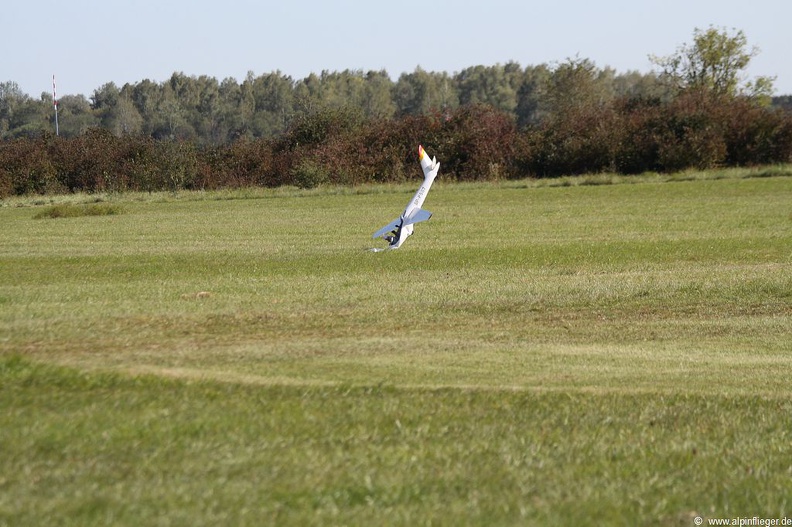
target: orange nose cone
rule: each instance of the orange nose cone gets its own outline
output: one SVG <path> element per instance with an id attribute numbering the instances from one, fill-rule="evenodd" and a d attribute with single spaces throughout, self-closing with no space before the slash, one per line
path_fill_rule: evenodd
<path id="1" fill-rule="evenodd" d="M 423 145 L 419 145 L 418 151 L 419 155 L 419 160 L 422 160 L 425 155 L 425 152 L 422 146 Z"/>

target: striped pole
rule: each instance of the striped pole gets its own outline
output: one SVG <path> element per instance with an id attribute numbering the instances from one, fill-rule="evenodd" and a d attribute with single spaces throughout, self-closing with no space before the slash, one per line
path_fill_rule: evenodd
<path id="1" fill-rule="evenodd" d="M 58 104 L 56 92 L 56 87 L 55 76 L 54 73 L 52 78 L 53 96 L 53 101 L 55 112 L 55 120 L 56 136 L 60 135 L 59 134 L 58 113 Z"/>

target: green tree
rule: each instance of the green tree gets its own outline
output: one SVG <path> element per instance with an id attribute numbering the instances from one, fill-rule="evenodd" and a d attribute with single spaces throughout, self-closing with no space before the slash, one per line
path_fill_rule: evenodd
<path id="1" fill-rule="evenodd" d="M 24 93 L 23 93 L 16 82 L 9 81 L 0 83 L 0 137 L 5 137 L 10 134 L 11 130 L 19 126 L 19 110 L 30 98 Z"/>
<path id="2" fill-rule="evenodd" d="M 691 90 L 702 90 L 718 96 L 729 96 L 746 95 L 759 98 L 769 98 L 773 92 L 773 77 L 759 77 L 751 81 L 744 81 L 744 72 L 752 59 L 760 51 L 755 47 L 748 48 L 747 38 L 743 32 L 738 30 L 731 35 L 726 29 L 718 29 L 711 26 L 706 30 L 694 29 L 693 44 L 682 44 L 673 55 L 665 57 L 650 55 L 650 60 L 662 70 L 661 76 L 678 91 Z"/>
<path id="3" fill-rule="evenodd" d="M 99 120 L 94 113 L 88 100 L 82 95 L 66 95 L 58 99 L 59 119 L 59 128 L 61 136 L 70 137 L 78 136 L 99 125 Z"/>
<path id="4" fill-rule="evenodd" d="M 371 118 L 382 118 L 389 119 L 394 116 L 396 109 L 391 93 L 393 84 L 388 74 L 384 69 L 379 71 L 369 71 L 366 75 L 366 83 L 364 95 L 363 106 L 364 113 Z"/>
<path id="5" fill-rule="evenodd" d="M 197 136 L 196 124 L 200 127 L 201 121 L 199 110 L 201 103 L 201 83 L 197 78 L 188 76 L 180 72 L 175 72 L 165 84 L 164 91 L 163 110 L 167 116 L 170 132 L 169 137 L 184 140 L 194 140 Z"/>
<path id="6" fill-rule="evenodd" d="M 400 76 L 393 90 L 393 99 L 396 105 L 398 115 L 421 115 L 433 110 L 441 110 L 446 111 L 457 107 L 459 103 L 457 92 L 454 87 L 455 81 L 445 73 L 428 72 L 419 67 L 412 73 L 405 73 Z"/>
<path id="7" fill-rule="evenodd" d="M 251 122 L 255 109 L 255 101 L 250 84 L 239 84 L 234 78 L 227 78 L 222 81 L 219 88 L 220 102 L 220 127 L 226 142 L 239 138 L 249 136 Z"/>
<path id="8" fill-rule="evenodd" d="M 668 100 L 670 95 L 667 88 L 660 81 L 657 74 L 653 72 L 645 74 L 635 71 L 628 71 L 618 75 L 614 79 L 614 88 L 615 96 L 620 98 L 633 99 L 641 98 L 648 99 L 657 99 Z"/>
<path id="9" fill-rule="evenodd" d="M 158 137 L 163 126 L 164 121 L 160 111 L 163 94 L 163 87 L 159 84 L 147 79 L 135 84 L 130 95 L 132 101 L 135 107 L 143 119 L 143 127 L 142 132 L 147 135 L 153 137 Z"/>
<path id="10" fill-rule="evenodd" d="M 178 99 L 170 85 L 166 83 L 162 86 L 161 97 L 157 103 L 157 114 L 150 127 L 152 131 L 151 134 L 155 139 L 173 139 L 190 134 L 189 126 L 186 121 L 182 107 Z"/>
<path id="11" fill-rule="evenodd" d="M 459 101 L 461 105 L 478 104 L 486 104 L 503 111 L 514 114 L 518 104 L 518 92 L 522 83 L 522 71 L 518 64 L 511 62 L 504 66 L 499 64 L 494 66 L 488 67 L 480 65 L 464 69 L 455 76 L 458 85 Z"/>
<path id="12" fill-rule="evenodd" d="M 108 114 L 105 120 L 106 126 L 115 136 L 141 133 L 143 124 L 143 120 L 140 114 L 135 107 L 128 92 L 125 92 L 119 97 L 118 102 Z"/>
<path id="13" fill-rule="evenodd" d="M 120 93 L 119 88 L 112 82 L 105 84 L 94 91 L 91 100 L 91 105 L 94 110 L 100 112 L 100 113 L 109 109 L 117 104 Z"/>
<path id="14" fill-rule="evenodd" d="M 535 67 L 526 67 L 524 71 L 522 80 L 517 91 L 517 106 L 515 110 L 518 126 L 523 127 L 538 123 L 542 117 L 540 106 L 544 87 L 548 84 L 551 73 L 550 69 L 547 65 L 543 64 Z"/>
<path id="15" fill-rule="evenodd" d="M 44 91 L 38 100 L 32 98 L 22 92 L 16 83 L 10 82 L 0 83 L 0 138 L 9 138 L 36 135 L 47 130 L 54 130 L 54 112 L 52 94 Z"/>
<path id="16" fill-rule="evenodd" d="M 255 78 L 250 72 L 247 79 L 243 85 L 243 91 L 246 84 L 250 86 L 253 98 L 255 110 L 252 119 L 253 135 L 257 137 L 270 137 L 281 133 L 285 131 L 294 113 L 294 96 L 293 87 L 294 83 L 291 77 L 283 74 L 279 71 L 275 71 Z"/>
<path id="17" fill-rule="evenodd" d="M 131 87 L 126 84 L 124 96 L 121 91 L 114 83 L 110 82 L 95 90 L 91 99 L 91 106 L 100 123 L 101 127 L 117 136 L 127 133 L 138 133 L 142 127 L 142 118 L 133 103 L 130 95 Z"/>
<path id="18" fill-rule="evenodd" d="M 566 116 L 584 109 L 601 106 L 614 98 L 613 84 L 614 74 L 612 69 L 599 70 L 591 60 L 576 58 L 570 59 L 553 69 L 542 89 L 539 103 L 540 111 L 551 116 Z"/>
<path id="19" fill-rule="evenodd" d="M 314 73 L 312 73 L 295 84 L 293 92 L 295 104 L 295 109 L 299 115 L 304 115 L 312 113 L 320 109 L 322 98 L 322 83 L 319 77 Z"/>
<path id="20" fill-rule="evenodd" d="M 220 144 L 224 139 L 221 125 L 222 115 L 222 108 L 219 89 L 219 84 L 216 78 L 203 75 L 194 80 L 198 92 L 197 105 L 193 111 L 193 126 L 197 133 L 198 138 L 200 142 L 207 142 L 213 144 Z"/>
<path id="21" fill-rule="evenodd" d="M 362 108 L 363 104 L 365 89 L 365 80 L 361 71 L 345 70 L 342 72 L 331 72 L 324 70 L 321 74 L 320 78 L 322 87 L 322 104 L 324 108 L 343 108 L 349 106 Z"/>

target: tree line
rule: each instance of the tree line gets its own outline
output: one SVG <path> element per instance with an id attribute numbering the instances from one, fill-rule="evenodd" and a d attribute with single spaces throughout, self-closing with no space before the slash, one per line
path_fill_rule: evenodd
<path id="1" fill-rule="evenodd" d="M 392 81 L 386 71 L 361 71 L 323 72 L 298 80 L 277 71 L 257 76 L 250 72 L 241 83 L 230 77 L 221 81 L 209 76 L 189 76 L 176 72 L 166 81 L 159 83 L 147 80 L 119 87 L 110 82 L 95 90 L 89 101 L 84 95 L 65 95 L 58 99 L 59 133 L 65 137 L 75 137 L 93 128 L 104 128 L 116 135 L 143 134 L 158 139 L 175 139 L 215 145 L 246 139 L 272 137 L 284 132 L 294 119 L 320 110 L 350 106 L 358 108 L 369 118 L 396 118 L 439 110 L 447 112 L 468 104 L 487 104 L 512 116 L 520 127 L 536 124 L 553 111 L 555 99 L 566 94 L 557 91 L 570 69 L 581 63 L 593 71 L 588 90 L 602 101 L 630 98 L 670 98 L 674 92 L 658 73 L 618 72 L 610 68 L 597 68 L 590 61 L 574 59 L 558 65 L 521 66 L 514 62 L 489 66 L 473 66 L 453 75 L 443 72 L 430 72 L 419 68 Z M 30 136 L 54 129 L 54 107 L 52 94 L 44 92 L 38 99 L 25 95 L 13 81 L 0 83 L 0 139 Z M 790 107 L 790 96 L 767 97 L 773 107 Z"/>
<path id="2" fill-rule="evenodd" d="M 602 171 L 629 173 L 678 170 L 686 168 L 785 162 L 792 160 L 792 120 L 788 97 L 780 97 L 771 105 L 772 78 L 743 79 L 741 74 L 757 50 L 748 49 L 744 35 L 711 28 L 694 32 L 694 41 L 667 57 L 652 57 L 661 72 L 619 74 L 585 59 L 573 58 L 559 64 L 522 67 L 516 63 L 468 68 L 454 75 L 416 70 L 392 82 L 386 72 L 325 72 L 296 81 L 278 72 L 256 77 L 252 73 L 242 82 L 176 74 L 164 83 L 144 81 L 119 88 L 110 83 L 95 91 L 90 102 L 81 96 L 67 96 L 58 101 L 61 137 L 52 136 L 52 96 L 44 93 L 38 102 L 23 95 L 13 83 L 0 83 L 0 195 L 53 191 L 206 188 L 245 185 L 279 185 L 354 184 L 366 181 L 400 181 L 410 174 L 415 145 L 422 142 L 443 161 L 446 174 L 461 180 L 535 176 L 542 177 Z"/>
<path id="3" fill-rule="evenodd" d="M 657 98 L 668 102 L 681 88 L 699 87 L 718 93 L 749 95 L 780 107 L 789 106 L 789 96 L 772 98 L 772 78 L 761 77 L 745 82 L 739 76 L 759 50 L 749 48 L 745 34 L 712 28 L 695 31 L 693 44 L 684 44 L 670 57 L 649 57 L 661 71 L 643 74 L 636 72 L 618 73 L 610 67 L 598 68 L 591 60 L 575 58 L 556 65 L 521 66 L 515 62 L 490 66 L 472 66 L 454 74 L 417 69 L 392 81 L 386 71 L 347 70 L 340 72 L 325 71 L 297 80 L 278 71 L 256 76 L 251 71 L 243 81 L 177 73 L 161 83 L 145 80 L 119 88 L 112 81 L 95 90 L 89 100 L 82 95 L 66 95 L 57 102 L 62 136 L 75 137 L 95 127 L 107 129 L 115 135 L 142 134 L 157 139 L 191 140 L 203 145 L 227 144 L 236 140 L 273 137 L 286 131 L 294 119 L 322 110 L 347 107 L 358 108 L 367 119 L 389 119 L 420 115 L 433 111 L 452 111 L 463 105 L 485 104 L 510 115 L 522 129 L 554 115 L 564 98 L 583 97 L 605 103 L 627 98 Z M 53 128 L 55 107 L 52 94 L 45 92 L 37 100 L 23 93 L 15 82 L 0 83 L 0 138 L 27 137 Z M 577 73 L 585 69 L 585 78 Z"/>
<path id="4" fill-rule="evenodd" d="M 347 70 L 340 72 L 325 71 L 297 80 L 278 71 L 256 76 L 251 71 L 241 83 L 230 77 L 221 81 L 209 76 L 190 76 L 175 72 L 168 80 L 159 83 L 147 80 L 119 87 L 110 82 L 95 90 L 89 100 L 81 95 L 65 95 L 58 100 L 60 134 L 66 137 L 76 137 L 93 128 L 105 128 L 115 135 L 142 134 L 157 139 L 191 140 L 203 145 L 227 144 L 241 138 L 250 139 L 274 137 L 286 131 L 295 119 L 318 111 L 348 107 L 358 108 L 368 119 L 389 119 L 420 115 L 433 111 L 451 111 L 468 104 L 486 104 L 509 114 L 522 126 L 537 122 L 550 111 L 552 84 L 568 65 L 553 67 L 546 65 L 522 67 L 513 61 L 504 65 L 470 67 L 453 75 L 443 72 L 430 72 L 419 68 L 392 81 L 386 71 Z M 28 136 L 54 129 L 54 106 L 51 93 L 42 93 L 38 100 L 22 94 L 15 82 L 0 83 L 0 134 L 5 138 Z M 604 100 L 626 96 L 663 96 L 664 88 L 655 74 L 617 73 L 611 68 L 599 69 L 584 61 L 596 77 L 591 87 Z"/>

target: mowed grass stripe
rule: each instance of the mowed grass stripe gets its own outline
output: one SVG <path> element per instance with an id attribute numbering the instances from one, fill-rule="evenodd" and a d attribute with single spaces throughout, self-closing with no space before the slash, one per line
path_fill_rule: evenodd
<path id="1" fill-rule="evenodd" d="M 0 441 L 3 445 L 0 520 L 13 525 L 268 524 L 365 524 L 412 525 L 417 523 L 482 525 L 526 523 L 548 525 L 689 524 L 695 516 L 744 516 L 754 509 L 764 516 L 781 517 L 788 513 L 790 438 L 789 399 L 714 395 L 604 394 L 378 387 L 298 387 L 172 380 L 143 375 L 133 378 L 111 374 L 87 374 L 6 356 L 0 363 L 0 402 L 7 410 L 0 414 Z"/>

